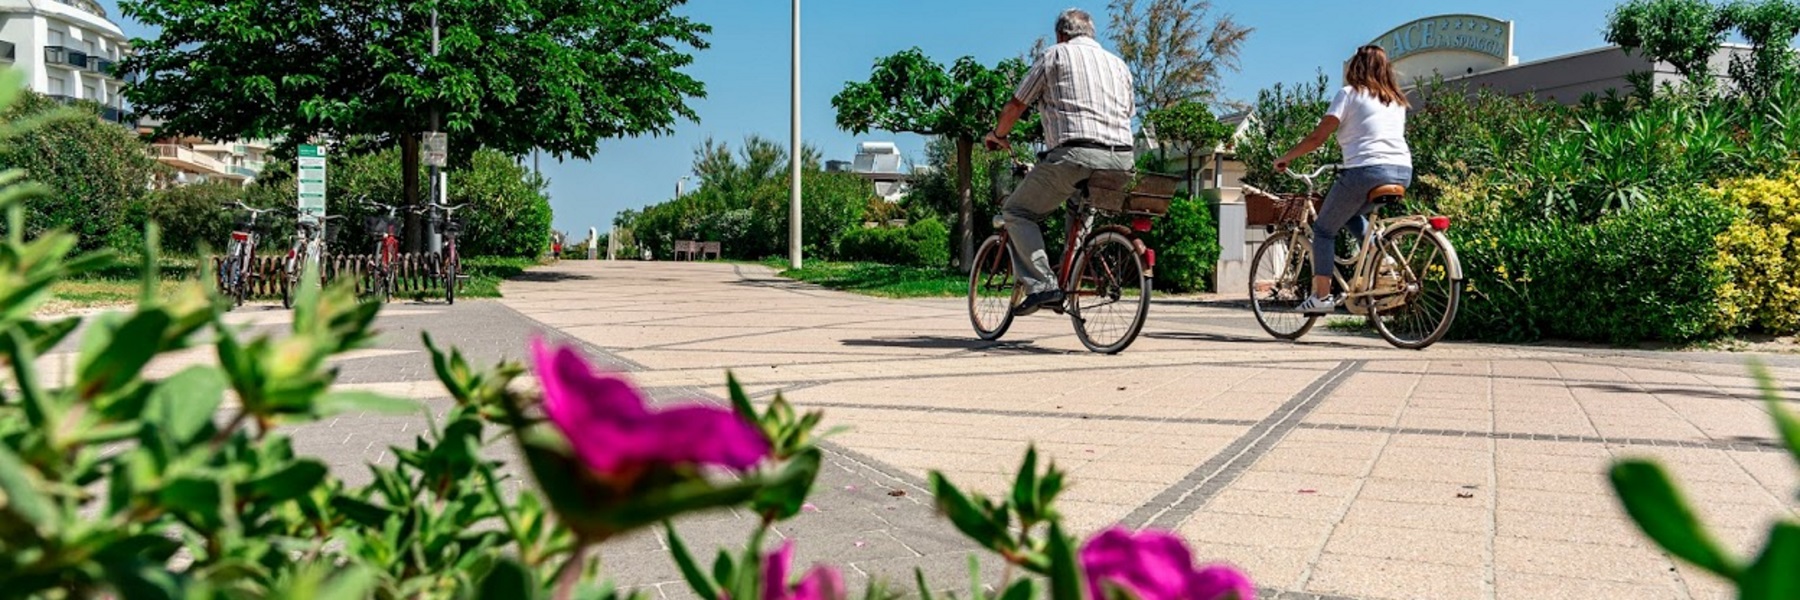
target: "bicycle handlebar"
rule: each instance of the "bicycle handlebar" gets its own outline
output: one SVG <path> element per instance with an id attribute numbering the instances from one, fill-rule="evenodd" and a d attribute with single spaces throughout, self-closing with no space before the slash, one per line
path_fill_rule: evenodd
<path id="1" fill-rule="evenodd" d="M 1291 169 L 1285 170 L 1286 174 L 1299 179 L 1306 180 L 1310 180 L 1318 178 L 1326 172 L 1332 170 L 1336 170 L 1340 165 L 1329 164 L 1322 165 L 1311 173 L 1303 175 Z"/>
<path id="2" fill-rule="evenodd" d="M 241 209 L 256 215 L 259 215 L 280 210 L 279 208 L 257 209 L 244 204 L 241 200 L 235 200 L 230 203 L 226 204 L 226 206 L 230 206 L 234 205 Z"/>

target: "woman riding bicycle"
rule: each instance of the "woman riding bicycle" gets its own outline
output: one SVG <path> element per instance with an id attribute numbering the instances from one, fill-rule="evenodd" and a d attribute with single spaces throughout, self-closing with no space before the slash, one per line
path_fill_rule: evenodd
<path id="1" fill-rule="evenodd" d="M 1360 48 L 1345 69 L 1345 84 L 1314 131 L 1274 163 L 1276 171 L 1284 173 L 1293 161 L 1320 148 L 1335 130 L 1345 161 L 1313 224 L 1313 289 L 1310 297 L 1296 308 L 1305 315 L 1329 314 L 1339 302 L 1331 294 L 1338 231 L 1348 226 L 1356 240 L 1363 237 L 1368 223 L 1365 217 L 1375 206 L 1367 201 L 1368 192 L 1383 185 L 1410 185 L 1413 175 L 1412 158 L 1405 137 L 1406 112 L 1410 105 L 1397 84 L 1397 77 L 1384 49 L 1373 45 Z"/>

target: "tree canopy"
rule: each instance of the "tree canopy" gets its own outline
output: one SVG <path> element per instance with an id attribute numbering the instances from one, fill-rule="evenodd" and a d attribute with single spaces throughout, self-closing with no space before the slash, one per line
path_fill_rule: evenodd
<path id="1" fill-rule="evenodd" d="M 697 119 L 687 100 L 704 96 L 704 84 L 680 71 L 693 61 L 687 49 L 705 49 L 709 27 L 672 12 L 686 0 L 438 0 L 422 2 L 402 0 L 120 0 L 123 14 L 161 32 L 156 38 L 132 40 L 136 51 L 121 67 L 140 79 L 126 94 L 138 113 L 164 121 L 159 134 L 187 134 L 219 139 L 283 137 L 290 146 L 318 136 L 363 139 L 371 151 L 428 128 L 431 109 L 442 111 L 441 130 L 452 133 L 451 158 L 461 163 L 482 147 L 517 156 L 539 148 L 559 157 L 590 158 L 602 138 L 669 133 L 678 118 Z M 438 57 L 431 56 L 431 14 L 437 9 L 442 41 Z"/>
<path id="2" fill-rule="evenodd" d="M 1109 4 L 1110 19 L 1109 36 L 1133 74 L 1137 106 L 1143 114 L 1184 101 L 1198 101 L 1218 105 L 1223 74 L 1237 70 L 1243 43 L 1254 30 L 1238 24 L 1230 14 L 1214 16 L 1212 0 L 1115 0 Z"/>

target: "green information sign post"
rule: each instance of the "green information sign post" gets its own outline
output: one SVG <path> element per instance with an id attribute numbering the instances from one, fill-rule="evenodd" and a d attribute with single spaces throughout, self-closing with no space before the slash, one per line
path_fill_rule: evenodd
<path id="1" fill-rule="evenodd" d="M 326 159 L 325 148 L 315 145 L 303 145 L 298 148 L 297 169 L 298 207 L 300 218 L 304 220 L 318 220 L 326 215 Z"/>

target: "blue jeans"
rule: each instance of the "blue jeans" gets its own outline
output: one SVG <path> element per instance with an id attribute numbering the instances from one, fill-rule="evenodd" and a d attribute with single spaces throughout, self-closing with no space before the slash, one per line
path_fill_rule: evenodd
<path id="1" fill-rule="evenodd" d="M 1347 228 L 1358 243 L 1365 237 L 1368 222 L 1366 216 L 1376 208 L 1368 199 L 1368 193 L 1380 186 L 1393 184 L 1408 186 L 1412 182 L 1413 170 L 1410 166 L 1388 165 L 1373 165 L 1340 171 L 1327 195 L 1313 224 L 1313 271 L 1315 276 L 1330 276 L 1335 268 L 1336 243 L 1339 230 Z"/>

